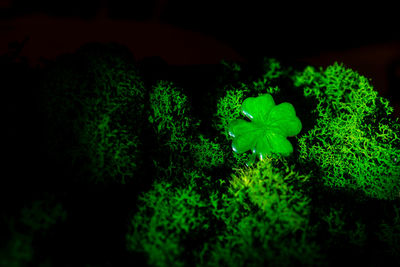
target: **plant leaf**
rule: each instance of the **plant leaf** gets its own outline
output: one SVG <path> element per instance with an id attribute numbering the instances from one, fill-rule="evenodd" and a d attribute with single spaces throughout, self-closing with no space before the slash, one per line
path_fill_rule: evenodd
<path id="1" fill-rule="evenodd" d="M 242 112 L 251 122 L 240 119 L 232 121 L 228 127 L 229 135 L 233 137 L 232 148 L 236 153 L 243 153 L 250 150 L 254 154 L 261 159 L 267 155 L 272 153 L 279 154 L 283 156 L 288 156 L 293 152 L 293 148 L 287 137 L 296 135 L 301 132 L 302 125 L 300 120 L 296 115 L 295 109 L 291 104 L 286 102 L 276 105 L 271 95 L 266 94 L 256 97 L 250 97 L 245 100 L 242 105 Z"/>
<path id="2" fill-rule="evenodd" d="M 251 120 L 255 122 L 264 122 L 267 118 L 267 116 L 275 105 L 275 103 L 271 95 L 267 94 L 265 94 L 258 97 L 250 97 L 244 100 L 243 104 L 242 105 L 242 113 Z"/>

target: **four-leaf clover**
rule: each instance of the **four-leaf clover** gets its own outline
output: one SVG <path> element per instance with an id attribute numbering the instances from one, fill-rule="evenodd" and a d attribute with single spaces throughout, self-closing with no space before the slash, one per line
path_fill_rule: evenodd
<path id="1" fill-rule="evenodd" d="M 238 119 L 231 122 L 228 129 L 229 135 L 233 137 L 232 148 L 236 153 L 242 153 L 251 150 L 253 154 L 253 159 L 257 156 L 262 160 L 267 154 L 279 154 L 283 156 L 289 156 L 293 151 L 293 147 L 286 137 L 294 136 L 300 133 L 302 126 L 300 119 L 296 115 L 295 109 L 291 104 L 286 102 L 276 105 L 271 95 L 265 94 L 260 96 L 246 98 L 242 105 L 241 111 L 250 121 L 246 121 L 242 119 Z"/>

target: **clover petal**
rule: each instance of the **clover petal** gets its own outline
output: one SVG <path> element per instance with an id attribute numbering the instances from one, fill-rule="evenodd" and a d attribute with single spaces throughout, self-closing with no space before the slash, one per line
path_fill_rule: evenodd
<path id="1" fill-rule="evenodd" d="M 266 94 L 256 97 L 250 97 L 245 100 L 242 105 L 242 113 L 252 121 L 250 122 L 240 119 L 232 121 L 229 127 L 229 133 L 234 139 L 232 143 L 232 149 L 237 153 L 242 153 L 251 150 L 253 154 L 257 156 L 261 159 L 267 155 L 272 153 L 279 154 L 283 156 L 288 156 L 293 152 L 293 148 L 287 137 L 296 135 L 301 132 L 302 125 L 300 120 L 296 115 L 294 107 L 289 103 L 282 103 L 276 106 L 271 95 Z"/>
<path id="2" fill-rule="evenodd" d="M 278 154 L 280 154 L 284 156 L 289 156 L 293 151 L 293 147 L 286 137 L 285 137 L 272 131 L 267 133 L 267 138 L 270 143 L 270 145 L 273 149 L 272 152 Z"/>
<path id="3" fill-rule="evenodd" d="M 293 152 L 293 148 L 290 142 L 283 136 L 272 131 L 268 132 L 266 135 L 258 141 L 253 152 L 254 153 L 261 159 L 262 159 L 267 155 L 272 153 L 284 155 L 282 156 L 288 156 Z"/>
<path id="4" fill-rule="evenodd" d="M 267 94 L 256 97 L 250 97 L 244 100 L 243 104 L 242 105 L 242 113 L 251 120 L 255 122 L 262 122 L 266 120 L 268 115 L 273 107 L 275 106 L 275 103 L 271 95 Z"/>
<path id="5" fill-rule="evenodd" d="M 244 134 L 249 131 L 253 131 L 254 129 L 253 125 L 249 122 L 245 121 L 241 119 L 238 119 L 233 121 L 229 124 L 229 128 L 228 131 L 230 136 L 234 137 Z"/>
<path id="6" fill-rule="evenodd" d="M 240 154 L 252 149 L 255 145 L 257 141 L 261 129 L 255 124 L 242 120 L 236 120 L 231 123 L 229 129 L 229 135 L 235 138 L 232 144 L 232 148 L 235 152 Z"/>
<path id="7" fill-rule="evenodd" d="M 249 150 L 253 147 L 254 147 L 257 141 L 257 136 L 255 135 L 251 135 L 250 137 L 245 135 L 241 135 L 234 139 L 232 143 L 232 150 L 239 154 L 243 153 Z"/>
<path id="8" fill-rule="evenodd" d="M 273 108 L 269 114 L 267 121 L 268 121 L 270 127 L 280 131 L 280 133 L 285 136 L 294 136 L 300 133 L 302 126 L 301 122 L 297 116 L 296 118 L 296 113 L 294 107 L 289 103 L 285 102 L 278 105 Z"/>

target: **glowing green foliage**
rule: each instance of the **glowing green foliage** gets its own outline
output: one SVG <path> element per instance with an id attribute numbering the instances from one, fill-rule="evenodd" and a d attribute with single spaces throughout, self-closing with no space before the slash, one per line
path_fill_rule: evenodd
<path id="1" fill-rule="evenodd" d="M 224 66 L 225 70 L 228 71 L 235 73 L 239 73 L 240 72 L 242 68 L 241 67 L 238 63 L 230 61 L 222 60 L 221 60 L 220 64 Z"/>
<path id="2" fill-rule="evenodd" d="M 388 100 L 378 96 L 378 92 L 374 90 L 368 79 L 354 71 L 336 63 L 324 69 L 317 70 L 309 65 L 305 70 L 294 77 L 295 86 L 304 86 L 304 97 L 315 97 L 319 102 L 317 109 L 320 116 L 327 115 L 338 115 L 338 113 L 356 113 L 361 118 L 377 111 L 378 105 L 382 105 L 386 108 L 383 111 L 387 116 L 393 113 L 393 109 L 389 104 Z"/>
<path id="3" fill-rule="evenodd" d="M 280 92 L 280 91 L 279 87 L 275 86 L 271 86 L 271 83 L 282 76 L 284 72 L 281 67 L 281 65 L 279 61 L 273 58 L 264 58 L 263 68 L 263 72 L 262 77 L 258 79 L 252 83 L 252 87 L 255 92 L 262 93 L 275 94 Z"/>
<path id="4" fill-rule="evenodd" d="M 168 146 L 173 151 L 183 151 L 188 148 L 188 141 L 187 136 L 189 128 L 197 125 L 188 117 L 189 108 L 189 104 L 186 96 L 170 82 L 163 81 L 159 81 L 154 87 L 150 97 L 151 114 L 149 118 L 149 121 L 154 124 L 155 130 L 164 145 Z"/>
<path id="5" fill-rule="evenodd" d="M 293 170 L 293 166 L 274 160 L 269 159 L 258 162 L 253 168 L 242 170 L 232 178 L 228 194 L 222 197 L 220 213 L 214 212 L 226 225 L 225 231 L 219 233 L 215 244 L 210 245 L 210 255 L 209 266 L 256 266 L 277 265 L 286 266 L 298 262 L 305 264 L 318 264 L 319 254 L 317 245 L 311 241 L 308 235 L 308 218 L 310 210 L 309 199 L 303 195 L 298 186 L 308 180 L 308 176 L 299 174 Z"/>
<path id="6" fill-rule="evenodd" d="M 224 155 L 222 150 L 219 144 L 204 137 L 200 134 L 198 142 L 194 143 L 191 150 L 193 155 L 194 162 L 193 162 L 196 167 L 201 168 L 210 168 L 222 165 L 224 162 Z"/>
<path id="7" fill-rule="evenodd" d="M 155 266 L 185 265 L 212 266 L 241 266 L 248 265 L 261 266 L 267 264 L 274 265 L 279 264 L 286 265 L 296 262 L 307 264 L 318 264 L 319 256 L 318 248 L 310 238 L 308 217 L 310 212 L 309 199 L 302 194 L 301 186 L 310 176 L 298 174 L 288 163 L 269 159 L 260 162 L 253 168 L 240 171 L 233 177 L 227 193 L 221 193 L 212 189 L 212 185 L 201 187 L 202 181 L 211 180 L 196 171 L 187 172 L 180 179 L 188 181 L 187 187 L 177 188 L 165 181 L 155 182 L 154 187 L 140 198 L 139 210 L 132 219 L 130 230 L 127 236 L 128 249 L 146 255 L 150 265 Z M 207 194 L 199 194 L 198 190 Z"/>
<path id="8" fill-rule="evenodd" d="M 240 119 L 232 121 L 229 126 L 229 133 L 234 139 L 232 143 L 232 150 L 240 154 L 250 150 L 254 154 L 261 159 L 272 153 L 288 156 L 293 152 L 293 148 L 291 144 L 286 138 L 290 136 L 296 136 L 301 130 L 302 126 L 300 121 L 296 114 L 293 106 L 289 103 L 283 103 L 276 105 L 271 95 L 267 94 L 257 97 L 249 97 L 242 103 L 241 111 L 251 122 Z"/>
<path id="9" fill-rule="evenodd" d="M 303 72 L 294 77 L 296 86 L 304 86 L 304 96 L 312 97 L 318 101 L 314 112 L 317 116 L 316 126 L 299 138 L 300 154 L 300 159 L 304 161 L 314 161 L 321 167 L 324 174 L 322 178 L 325 184 L 332 187 L 363 191 L 367 196 L 382 199 L 394 199 L 400 190 L 400 163 L 395 160 L 400 153 L 400 138 L 398 134 L 400 127 L 398 120 L 392 120 L 389 115 L 394 111 L 386 99 L 379 97 L 366 78 L 353 71 L 338 64 L 334 64 L 326 69 L 318 71 L 311 67 L 306 68 Z"/>
<path id="10" fill-rule="evenodd" d="M 272 97 L 285 99 L 275 81 L 282 81 L 289 72 L 270 64 L 271 69 L 258 84 L 252 77 L 245 82 L 239 81 L 242 68 L 237 65 L 228 65 L 237 80 L 223 87 L 212 102 L 218 105 L 210 132 L 198 132 L 208 128 L 197 127 L 189 112 L 189 98 L 171 83 L 163 81 L 157 83 L 150 94 L 149 119 L 157 140 L 152 159 L 158 172 L 152 189 L 141 196 L 127 236 L 129 250 L 146 256 L 149 264 L 158 266 L 259 266 L 320 265 L 332 260 L 336 262 L 345 260 L 348 256 L 338 257 L 335 252 L 355 254 L 353 260 L 365 258 L 365 251 L 372 248 L 370 230 L 375 230 L 379 224 L 373 217 L 359 217 L 369 212 L 364 202 L 355 208 L 346 197 L 353 190 L 364 192 L 368 196 L 383 199 L 392 198 L 399 191 L 395 181 L 399 174 L 399 124 L 390 117 L 393 110 L 386 99 L 380 98 L 366 79 L 355 72 L 337 64 L 318 71 L 309 67 L 293 76 L 295 89 L 284 88 L 296 102 L 297 113 L 313 115 L 301 124 L 292 105 L 288 103 L 276 105 Z M 397 236 L 396 222 L 386 221 L 378 234 L 381 241 L 396 248 Z M 303 127 L 308 130 L 300 136 L 299 157 L 283 158 L 294 151 L 287 137 L 299 134 Z M 249 150 L 260 159 L 257 164 L 241 169 Z M 230 133 L 234 138 L 232 147 L 228 138 Z M 379 200 L 369 199 L 377 208 Z M 296 90 L 304 88 L 304 98 Z M 251 121 L 240 120 L 241 113 Z M 352 189 L 345 192 L 331 188 Z M 231 154 L 231 146 L 237 153 Z M 354 202 L 366 200 L 355 198 Z"/>
<path id="11" fill-rule="evenodd" d="M 274 82 L 284 74 L 279 62 L 277 60 L 265 58 L 262 68 L 262 77 L 253 77 L 249 79 L 240 79 L 239 74 L 241 74 L 242 69 L 240 65 L 234 64 L 223 63 L 229 73 L 233 73 L 224 80 L 225 84 L 219 95 L 221 95 L 217 102 L 217 110 L 214 115 L 213 126 L 220 133 L 225 136 L 225 140 L 220 140 L 220 143 L 224 143 L 224 147 L 226 146 L 224 141 L 229 139 L 229 124 L 233 121 L 240 118 L 241 108 L 243 102 L 249 94 L 255 95 L 266 94 L 274 94 L 280 92 L 279 87 Z M 225 161 L 228 165 L 233 167 L 235 166 L 239 167 L 254 161 L 255 157 L 249 161 L 248 155 L 242 154 L 230 153 L 227 149 L 224 154 L 228 155 Z M 229 84 L 225 83 L 229 80 Z"/>
<path id="12" fill-rule="evenodd" d="M 206 220 L 205 213 L 201 210 L 208 205 L 201 200 L 200 196 L 195 190 L 194 179 L 206 179 L 198 173 L 195 172 L 191 173 L 187 173 L 180 179 L 186 179 L 190 182 L 187 188 L 181 189 L 174 189 L 171 183 L 161 181 L 154 184 L 153 189 L 143 195 L 140 200 L 139 210 L 133 218 L 130 225 L 131 229 L 127 236 L 127 242 L 128 249 L 138 252 L 144 252 L 148 257 L 148 263 L 152 266 L 184 266 L 183 253 L 190 253 L 190 251 L 185 251 L 186 247 L 184 245 L 185 240 L 193 238 L 193 235 L 201 235 L 209 226 Z"/>

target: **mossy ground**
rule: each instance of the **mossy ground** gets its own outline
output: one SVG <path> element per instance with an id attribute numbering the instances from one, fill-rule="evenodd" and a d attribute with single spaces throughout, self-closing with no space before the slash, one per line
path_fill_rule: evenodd
<path id="1" fill-rule="evenodd" d="M 129 52 L 119 45 L 90 44 L 71 55 L 65 55 L 41 69 L 31 69 L 4 56 L 1 64 L 7 75 L 7 96 L 11 107 L 19 109 L 17 114 L 9 114 L 9 139 L 5 151 L 17 159 L 8 165 L 9 170 L 30 167 L 8 179 L 18 179 L 18 186 L 29 185 L 32 193 L 21 193 L 21 188 L 15 187 L 2 197 L 2 202 L 0 263 L 9 266 L 66 266 L 79 262 L 84 266 L 129 266 L 139 262 L 153 266 L 336 266 L 340 264 L 374 265 L 400 264 L 400 159 L 400 123 L 393 117 L 390 102 L 379 96 L 368 79 L 337 63 L 324 70 L 271 59 L 241 65 L 233 62 L 223 62 L 217 66 L 170 67 L 154 60 L 148 60 L 137 63 Z M 231 120 L 241 117 L 240 108 L 244 98 L 270 93 L 277 103 L 287 102 L 292 103 L 303 125 L 302 133 L 289 139 L 295 152 L 286 158 L 273 155 L 247 168 L 248 152 L 240 155 L 233 153 L 227 127 Z M 36 151 L 35 157 L 23 156 L 22 150 Z M 33 96 L 37 100 L 30 102 L 25 98 Z M 16 143 L 21 152 L 13 150 Z M 15 79 L 20 75 L 27 79 Z"/>

